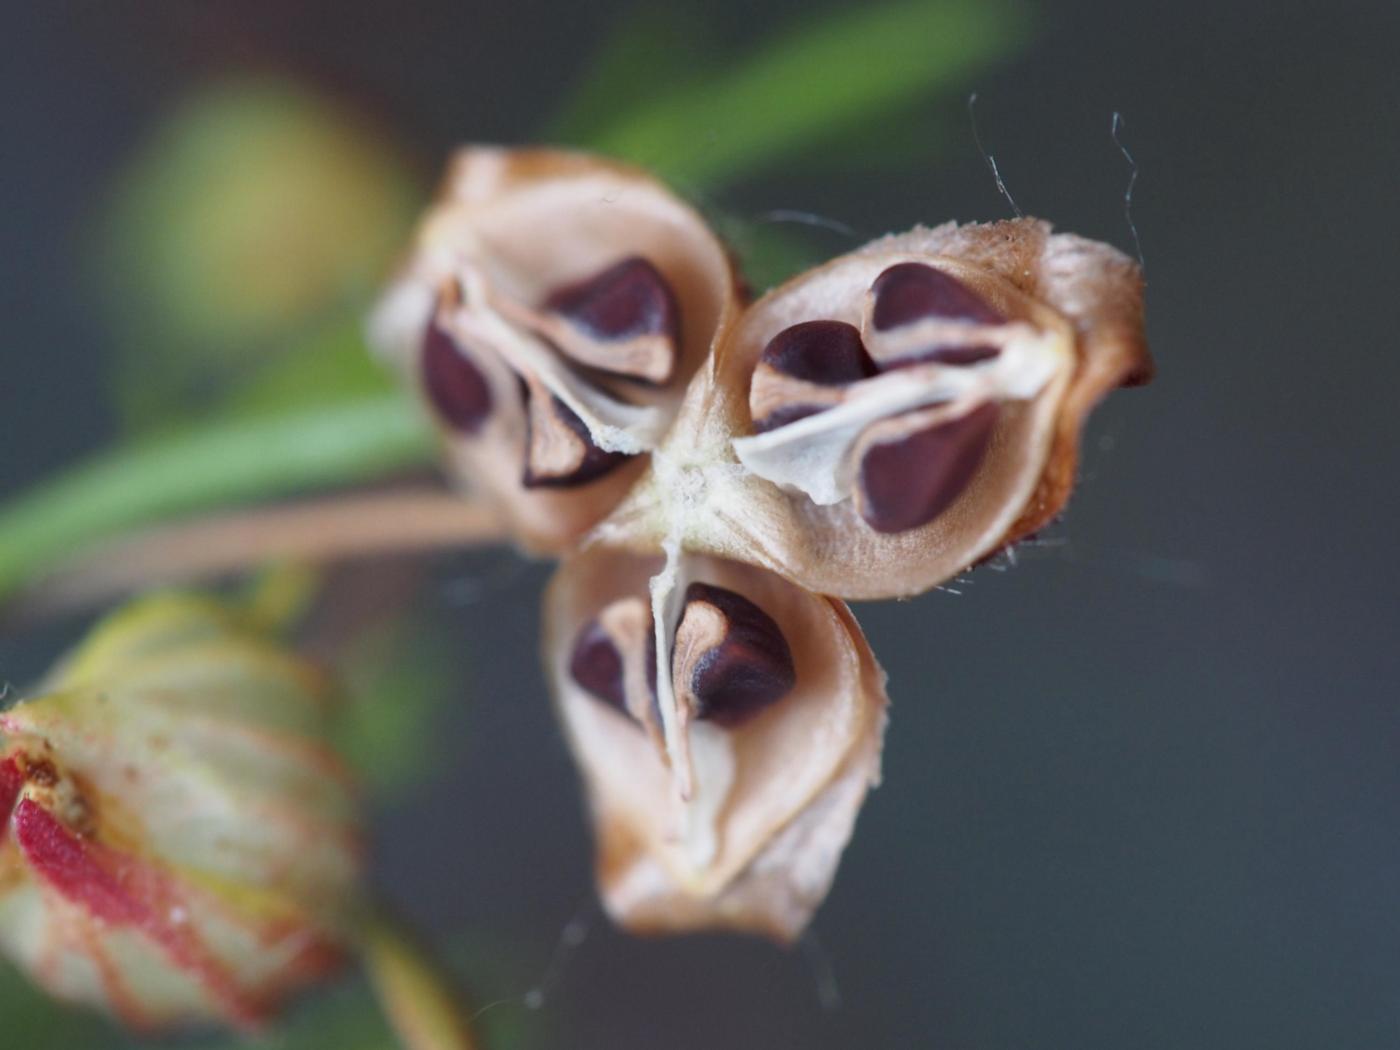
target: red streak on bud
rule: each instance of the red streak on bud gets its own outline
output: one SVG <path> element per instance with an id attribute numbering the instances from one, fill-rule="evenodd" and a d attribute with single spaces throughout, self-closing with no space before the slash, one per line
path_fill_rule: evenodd
<path id="1" fill-rule="evenodd" d="M 24 775 L 15 757 L 11 756 L 0 764 L 0 844 L 3 844 L 9 820 L 24 782 Z"/>
<path id="2" fill-rule="evenodd" d="M 31 799 L 24 799 L 14 810 L 15 837 L 34 873 L 63 898 L 104 924 L 137 927 L 165 953 L 174 966 L 195 976 L 218 1003 L 230 1021 L 248 1029 L 258 1026 L 265 1012 L 259 1002 L 244 993 L 219 962 L 211 957 L 192 926 L 173 917 L 189 913 L 174 880 L 147 863 L 76 835 Z"/>

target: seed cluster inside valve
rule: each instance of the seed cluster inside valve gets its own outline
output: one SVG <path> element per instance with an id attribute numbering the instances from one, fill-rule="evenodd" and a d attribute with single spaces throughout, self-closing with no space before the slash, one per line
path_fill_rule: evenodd
<path id="1" fill-rule="evenodd" d="M 797 680 L 791 650 L 777 622 L 753 601 L 730 589 L 695 581 L 685 589 L 683 610 L 665 661 L 658 665 L 655 627 L 649 606 L 637 596 L 618 599 L 582 627 L 575 640 L 569 667 L 573 680 L 593 697 L 617 709 L 660 739 L 662 731 L 658 707 L 657 675 L 666 674 L 673 679 L 673 689 L 695 718 L 732 729 L 788 694 Z"/>
<path id="2" fill-rule="evenodd" d="M 441 200 L 424 216 L 410 256 L 370 320 L 372 342 L 417 389 L 436 424 L 449 470 L 508 523 L 512 536 L 531 553 L 562 555 L 570 550 L 630 492 L 673 423 L 690 382 L 741 304 L 739 281 L 730 256 L 698 211 L 639 169 L 558 150 L 465 149 L 450 167 Z"/>
<path id="3" fill-rule="evenodd" d="M 630 454 L 599 447 L 587 423 L 570 403 L 576 397 L 606 418 L 609 406 L 630 404 L 623 389 L 628 384 L 664 385 L 673 375 L 679 354 L 680 316 L 674 293 L 653 263 L 633 255 L 589 276 L 551 291 L 539 305 L 529 306 L 506 299 L 478 275 L 476 300 L 463 296 L 460 283 L 450 283 L 423 335 L 421 373 L 424 392 L 443 424 L 468 437 L 478 435 L 496 404 L 491 382 L 483 369 L 483 357 L 496 356 L 514 378 L 524 415 L 521 482 L 526 488 L 578 486 L 596 480 L 624 464 Z M 458 340 L 446 330 L 454 312 L 465 315 L 453 327 L 479 331 L 476 340 Z M 471 318 L 474 311 L 491 315 L 487 324 Z M 531 366 L 548 354 L 552 368 Z"/>
<path id="4" fill-rule="evenodd" d="M 609 908 L 633 926 L 676 929 L 725 924 L 789 939 L 801 929 L 834 870 L 836 854 L 823 844 L 846 835 L 876 767 L 885 701 L 881 673 L 845 606 L 743 563 L 683 554 L 673 565 L 673 587 L 652 589 L 655 576 L 669 572 L 664 561 L 601 547 L 571 557 L 551 585 L 546 602 L 546 652 L 559 709 L 572 745 L 587 771 L 599 829 Z M 816 850 L 803 878 L 792 883 L 784 854 Z"/>
<path id="5" fill-rule="evenodd" d="M 950 382 L 949 371 L 989 372 L 1004 342 L 1025 337 L 1024 325 L 1010 325 L 1005 315 L 956 278 L 929 264 L 903 261 L 887 268 L 872 282 L 864 298 L 860 327 L 842 320 L 804 320 L 782 329 L 764 346 L 751 380 L 749 403 L 755 435 L 770 435 L 765 451 L 800 458 L 832 473 L 831 489 L 820 497 L 849 496 L 866 524 L 882 533 L 897 533 L 923 526 L 948 509 L 971 481 L 991 443 L 998 415 L 998 385 Z M 787 429 L 844 406 L 847 412 L 829 422 L 818 419 L 799 431 Z M 756 469 L 764 471 L 760 452 Z"/>

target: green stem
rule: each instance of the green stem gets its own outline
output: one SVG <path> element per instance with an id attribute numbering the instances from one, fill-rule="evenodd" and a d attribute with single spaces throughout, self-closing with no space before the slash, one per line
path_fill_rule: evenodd
<path id="1" fill-rule="evenodd" d="M 211 425 L 95 457 L 8 503 L 0 515 L 0 597 L 10 592 L 97 539 L 175 515 L 317 487 L 366 480 L 406 466 L 431 462 L 433 452 L 430 431 L 413 405 L 397 393 Z"/>

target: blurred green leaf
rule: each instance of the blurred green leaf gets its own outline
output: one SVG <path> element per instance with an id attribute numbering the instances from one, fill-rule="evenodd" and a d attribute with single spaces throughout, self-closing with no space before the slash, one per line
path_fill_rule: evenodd
<path id="1" fill-rule="evenodd" d="M 218 417 L 229 420 L 260 413 L 285 411 L 317 405 L 330 405 L 373 395 L 388 395 L 400 385 L 393 373 L 373 356 L 365 340 L 363 317 L 353 315 L 325 328 L 290 351 L 252 373 L 242 385 L 226 396 Z"/>
<path id="2" fill-rule="evenodd" d="M 916 171 L 952 146 L 972 146 L 972 140 L 964 98 L 935 100 L 925 104 L 895 106 L 843 131 L 837 140 L 818 141 L 788 158 L 784 163 L 792 170 L 800 170 L 809 178 L 848 177 L 854 174 L 865 175 Z"/>
<path id="3" fill-rule="evenodd" d="M 430 462 L 434 451 L 430 430 L 416 406 L 398 392 L 310 408 L 300 408 L 189 429 L 99 455 L 27 493 L 0 510 L 0 596 L 14 589 L 87 543 L 151 522 L 188 512 L 302 491 L 306 488 L 361 481 L 407 466 Z"/>
<path id="4" fill-rule="evenodd" d="M 696 81 L 659 91 L 637 92 L 638 102 L 588 143 L 594 149 L 644 164 L 681 185 L 713 187 L 768 168 L 817 143 L 835 140 L 871 118 L 905 105 L 918 96 L 965 85 L 971 76 L 1009 53 L 1024 39 L 1024 12 L 1005 3 L 970 0 L 903 0 L 893 3 L 857 6 L 814 17 L 804 29 L 777 37 L 744 58 Z"/>

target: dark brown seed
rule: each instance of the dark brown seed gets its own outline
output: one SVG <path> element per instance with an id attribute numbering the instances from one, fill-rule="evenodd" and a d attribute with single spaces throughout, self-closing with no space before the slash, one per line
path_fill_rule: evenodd
<path id="1" fill-rule="evenodd" d="M 466 434 L 476 434 L 490 415 L 493 405 L 492 393 L 486 377 L 457 345 L 450 335 L 435 323 L 430 323 L 425 335 L 422 348 L 422 383 L 426 394 L 438 417 L 453 429 Z"/>
<path id="2" fill-rule="evenodd" d="M 731 728 L 786 695 L 795 686 L 796 676 L 791 650 L 776 621 L 749 599 L 725 588 L 694 582 L 686 589 L 685 608 L 676 638 L 680 644 L 687 629 L 686 620 L 695 612 L 693 631 L 709 644 L 690 667 L 689 689 L 697 704 L 696 717 Z"/>
<path id="3" fill-rule="evenodd" d="M 629 705 L 626 694 L 626 672 L 623 655 L 599 618 L 594 617 L 580 630 L 576 638 L 570 660 L 569 672 L 574 681 L 592 697 L 615 708 L 634 721 L 638 720 Z M 646 630 L 646 678 L 650 703 L 646 716 L 659 733 L 661 722 L 657 684 L 656 640 L 653 621 L 648 614 Z"/>
<path id="4" fill-rule="evenodd" d="M 527 404 L 526 419 L 526 459 L 521 483 L 527 488 L 568 488 L 591 482 L 618 468 L 632 457 L 624 453 L 604 451 L 594 444 L 585 423 L 558 397 L 551 395 L 551 411 L 556 420 L 574 434 L 584 449 L 583 455 L 574 468 L 564 474 L 539 474 L 533 468 L 529 458 L 532 425 Z M 527 403 L 530 395 L 525 387 Z"/>
<path id="5" fill-rule="evenodd" d="M 947 509 L 969 484 L 987 451 L 1000 412 L 996 403 L 987 403 L 959 418 L 920 430 L 894 441 L 873 445 L 862 458 L 859 477 L 863 502 L 861 515 L 876 532 L 894 533 L 925 525 Z"/>
<path id="6" fill-rule="evenodd" d="M 627 714 L 622 656 L 596 617 L 587 623 L 577 636 L 568 669 L 574 681 L 592 696 Z"/>
<path id="7" fill-rule="evenodd" d="M 894 265 L 881 273 L 872 285 L 874 296 L 873 324 L 877 330 L 888 330 L 926 319 L 960 320 L 980 324 L 1002 324 L 1005 320 L 1004 316 L 959 280 L 933 267 L 920 263 L 909 262 Z"/>
<path id="8" fill-rule="evenodd" d="M 647 335 L 664 334 L 675 344 L 678 340 L 680 323 L 678 306 L 670 286 L 653 264 L 638 255 L 623 260 L 592 277 L 556 290 L 546 300 L 545 307 L 567 318 L 594 338 L 609 340 L 625 340 Z"/>
<path id="9" fill-rule="evenodd" d="M 760 361 L 785 374 L 804 381 L 826 385 L 843 385 L 874 376 L 878 370 L 863 345 L 859 330 L 854 326 L 841 321 L 818 320 L 798 323 L 781 331 L 771 339 L 762 352 Z"/>

